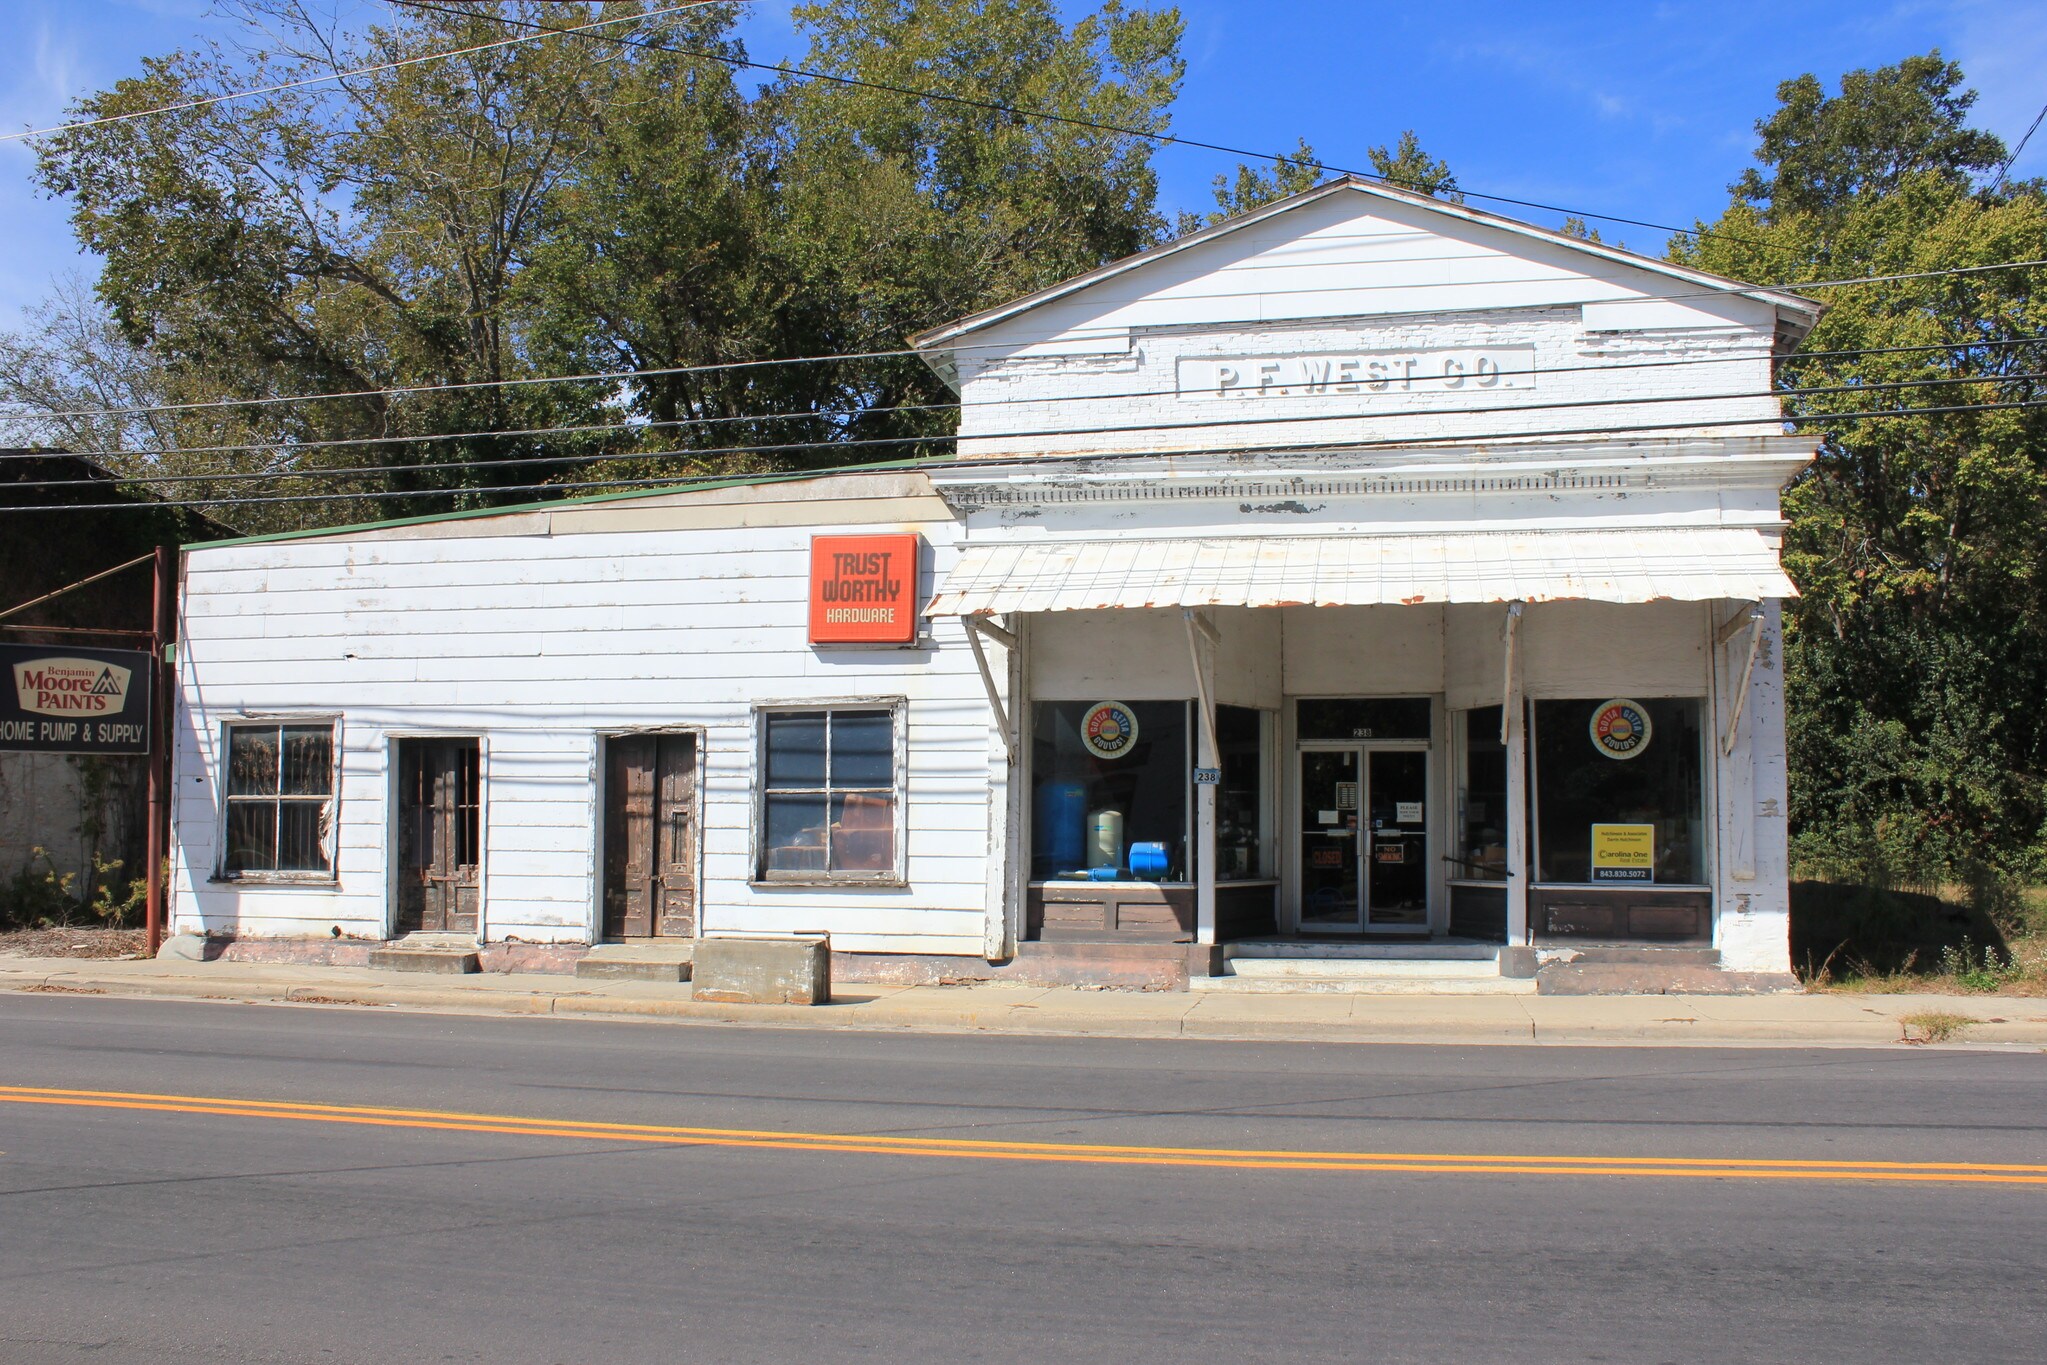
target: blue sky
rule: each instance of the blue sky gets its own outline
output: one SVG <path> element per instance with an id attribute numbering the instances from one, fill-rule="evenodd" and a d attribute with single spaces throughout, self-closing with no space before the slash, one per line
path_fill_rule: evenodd
<path id="1" fill-rule="evenodd" d="M 1366 149 L 1413 127 L 1429 152 L 1447 160 L 1467 190 L 1680 226 L 1716 214 L 1754 146 L 1753 122 L 1772 107 L 1777 82 L 1810 70 L 1832 84 L 1842 72 L 1938 47 L 1962 65 L 1980 96 L 1974 121 L 2014 142 L 2047 101 L 2047 0 L 1667 0 L 1663 3 L 1550 0 L 1396 3 L 1386 0 L 1182 0 L 1189 72 L 1172 131 L 1203 140 L 1285 152 L 1305 136 L 1329 165 L 1367 167 Z M 69 100 L 137 71 L 140 58 L 232 32 L 206 0 L 0 0 L 0 18 L 14 41 L 0 51 L 0 126 L 10 130 L 57 121 Z M 62 205 L 42 198 L 29 183 L 30 155 L 18 141 L 0 145 L 0 213 L 6 216 L 8 250 L 0 254 L 0 327 L 8 327 L 64 273 L 95 270 L 71 240 Z M 1159 158 L 1164 209 L 1210 208 L 1209 180 L 1236 163 L 1216 153 L 1168 148 Z M 799 58 L 785 2 L 756 0 L 743 36 L 761 60 Z M 1608 239 L 1660 253 L 1663 232 L 1594 222 Z M 2042 127 L 2013 173 L 2047 175 L 2047 127 Z M 375 0 L 324 0 L 346 14 L 379 15 Z M 1554 216 L 1474 201 L 1476 205 L 1553 223 Z M 1070 17 L 1093 6 L 1061 0 Z"/>

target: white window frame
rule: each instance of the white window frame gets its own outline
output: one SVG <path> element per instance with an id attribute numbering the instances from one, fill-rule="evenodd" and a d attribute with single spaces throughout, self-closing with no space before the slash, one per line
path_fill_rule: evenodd
<path id="1" fill-rule="evenodd" d="M 222 722 L 219 767 L 218 843 L 212 881 L 254 884 L 335 886 L 339 881 L 338 855 L 342 750 L 342 724 L 339 715 L 246 716 Z M 230 794 L 233 738 L 237 731 L 280 731 L 286 728 L 324 727 L 329 731 L 330 759 L 321 846 L 327 865 L 326 869 L 228 869 L 230 813 L 236 803 L 261 802 L 279 806 L 289 801 L 311 802 L 314 798 L 291 798 L 280 793 L 265 797 L 235 797 Z M 278 752 L 282 762 L 281 739 Z"/>
<path id="2" fill-rule="evenodd" d="M 869 887 L 898 888 L 907 886 L 907 800 L 908 746 L 907 699 L 901 696 L 864 698 L 844 698 L 762 703 L 755 706 L 753 748 L 755 765 L 750 885 L 766 889 L 818 887 Z M 890 717 L 893 756 L 891 793 L 893 820 L 892 868 L 884 871 L 814 870 L 772 872 L 767 868 L 768 806 L 772 794 L 821 795 L 830 801 L 829 738 L 826 751 L 826 784 L 818 787 L 788 788 L 771 792 L 768 783 L 767 751 L 769 720 L 780 716 L 885 711 Z"/>
<path id="3" fill-rule="evenodd" d="M 1711 892 L 1716 868 L 1718 816 L 1716 778 L 1718 766 L 1718 742 L 1710 696 L 1694 693 L 1639 690 L 1629 694 L 1641 700 L 1691 701 L 1699 704 L 1700 732 L 1700 825 L 1702 841 L 1699 866 L 1706 879 L 1698 882 L 1613 883 L 1609 882 L 1541 880 L 1536 875 L 1542 867 L 1543 839 L 1540 794 L 1538 702 L 1584 702 L 1597 705 L 1598 699 L 1577 695 L 1564 696 L 1532 695 L 1524 699 L 1524 719 L 1527 749 L 1528 830 L 1528 871 L 1531 890 L 1559 889 L 1571 891 L 1628 889 L 1638 895 L 1660 892 Z"/>

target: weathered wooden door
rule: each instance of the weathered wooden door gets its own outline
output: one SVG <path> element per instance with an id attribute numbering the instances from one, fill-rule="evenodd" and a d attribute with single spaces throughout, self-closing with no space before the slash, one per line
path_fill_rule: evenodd
<path id="1" fill-rule="evenodd" d="M 694 935 L 696 924 L 696 824 L 695 819 L 696 743 L 690 735 L 640 735 L 613 738 L 607 742 L 607 795 L 603 932 L 607 938 Z"/>
<path id="2" fill-rule="evenodd" d="M 480 748 L 477 739 L 424 739 L 399 742 L 400 794 L 400 851 L 398 932 L 476 932 L 479 923 L 480 799 Z"/>

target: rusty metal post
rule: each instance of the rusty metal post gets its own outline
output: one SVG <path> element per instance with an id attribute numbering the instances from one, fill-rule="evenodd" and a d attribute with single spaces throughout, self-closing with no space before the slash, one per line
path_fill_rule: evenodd
<path id="1" fill-rule="evenodd" d="M 174 547 L 160 546 L 155 550 L 151 653 L 152 685 L 151 712 L 152 739 L 148 761 L 148 798 L 146 924 L 147 951 L 152 959 L 162 944 L 167 916 L 167 888 L 166 867 L 169 845 L 173 699 L 172 690 L 175 669 L 165 661 L 175 634 L 176 564 Z"/>

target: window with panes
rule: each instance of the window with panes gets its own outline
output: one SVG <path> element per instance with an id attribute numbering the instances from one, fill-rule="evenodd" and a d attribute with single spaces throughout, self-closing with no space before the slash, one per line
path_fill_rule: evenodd
<path id="1" fill-rule="evenodd" d="M 302 875 L 331 876 L 335 774 L 333 722 L 232 724 L 225 733 L 227 751 L 223 847 L 219 870 L 222 876 Z"/>
<path id="2" fill-rule="evenodd" d="M 757 875 L 761 881 L 818 882 L 898 882 L 902 876 L 898 822 L 901 805 L 900 704 L 852 704 L 819 708 L 771 709 L 760 711 L 759 853 Z"/>

